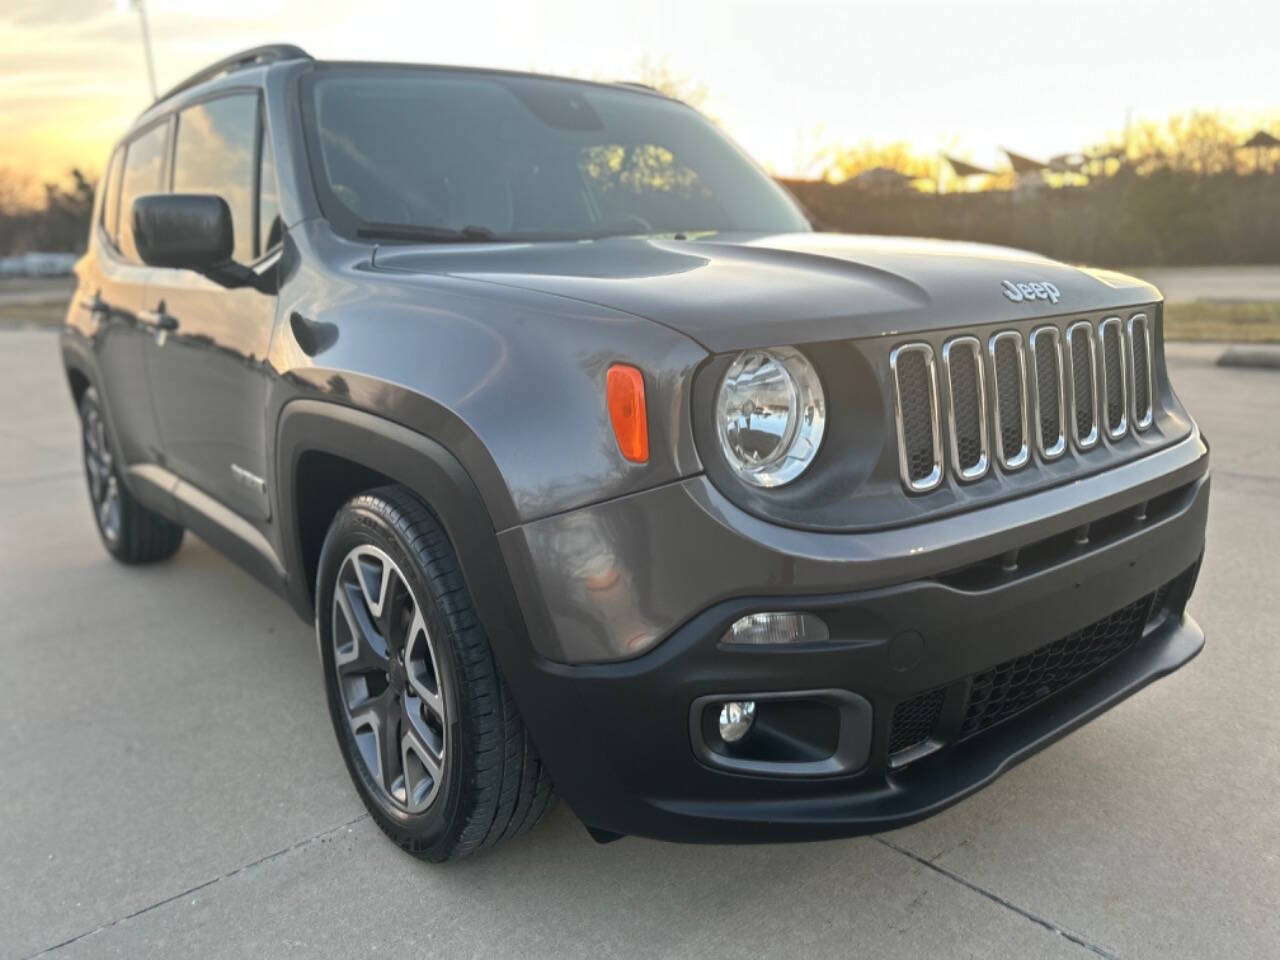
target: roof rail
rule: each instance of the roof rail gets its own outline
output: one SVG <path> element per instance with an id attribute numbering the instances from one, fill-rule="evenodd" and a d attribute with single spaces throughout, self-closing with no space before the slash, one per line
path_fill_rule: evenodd
<path id="1" fill-rule="evenodd" d="M 245 50 L 218 61 L 197 72 L 164 93 L 155 100 L 157 104 L 199 84 L 240 69 L 277 62 L 298 59 L 312 59 L 310 55 L 299 47 L 289 44 L 270 44 Z"/>

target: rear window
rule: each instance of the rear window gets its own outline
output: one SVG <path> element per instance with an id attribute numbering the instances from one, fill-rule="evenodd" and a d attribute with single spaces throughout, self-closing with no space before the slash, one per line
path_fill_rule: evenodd
<path id="1" fill-rule="evenodd" d="M 223 97 L 185 109 L 178 114 L 174 164 L 173 189 L 175 193 L 216 194 L 227 202 L 232 218 L 234 248 L 233 255 L 236 261 L 246 263 L 254 260 L 255 234 L 254 203 L 255 151 L 258 122 L 258 99 L 255 94 Z"/>
<path id="2" fill-rule="evenodd" d="M 127 147 L 119 197 L 119 212 L 118 245 L 122 253 L 131 260 L 139 261 L 133 233 L 132 210 L 134 200 L 141 196 L 164 192 L 162 179 L 168 142 L 168 123 L 164 122 L 135 138 Z"/>

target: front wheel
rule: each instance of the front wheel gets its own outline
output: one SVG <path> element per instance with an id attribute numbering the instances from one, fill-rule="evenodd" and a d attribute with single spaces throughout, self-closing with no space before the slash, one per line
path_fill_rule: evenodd
<path id="1" fill-rule="evenodd" d="M 402 848 L 427 860 L 441 861 L 465 856 L 523 831 L 541 820 L 552 799 L 551 783 L 500 674 L 447 535 L 424 504 L 403 487 L 386 487 L 355 497 L 338 512 L 326 536 L 318 569 L 316 617 L 331 717 L 343 756 L 359 794 L 376 822 Z"/>

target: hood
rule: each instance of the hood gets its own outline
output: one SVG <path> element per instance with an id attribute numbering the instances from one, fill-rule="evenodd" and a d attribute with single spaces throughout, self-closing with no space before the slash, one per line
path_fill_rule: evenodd
<path id="1" fill-rule="evenodd" d="M 1120 274 L 1077 268 L 1027 252 L 972 243 L 815 233 L 776 235 L 716 235 L 686 240 L 664 237 L 622 237 L 574 243 L 489 244 L 380 248 L 375 254 L 375 269 L 435 274 L 520 288 L 596 304 L 646 318 L 683 332 L 712 351 L 903 334 L 1104 310 L 1158 301 L 1159 293 L 1146 282 Z"/>

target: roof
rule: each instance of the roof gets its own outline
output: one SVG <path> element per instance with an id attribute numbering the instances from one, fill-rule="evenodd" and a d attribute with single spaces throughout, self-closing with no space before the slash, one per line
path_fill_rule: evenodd
<path id="1" fill-rule="evenodd" d="M 1251 148 L 1275 147 L 1280 146 L 1280 140 L 1265 131 L 1260 130 L 1248 141 L 1241 146 Z"/>

